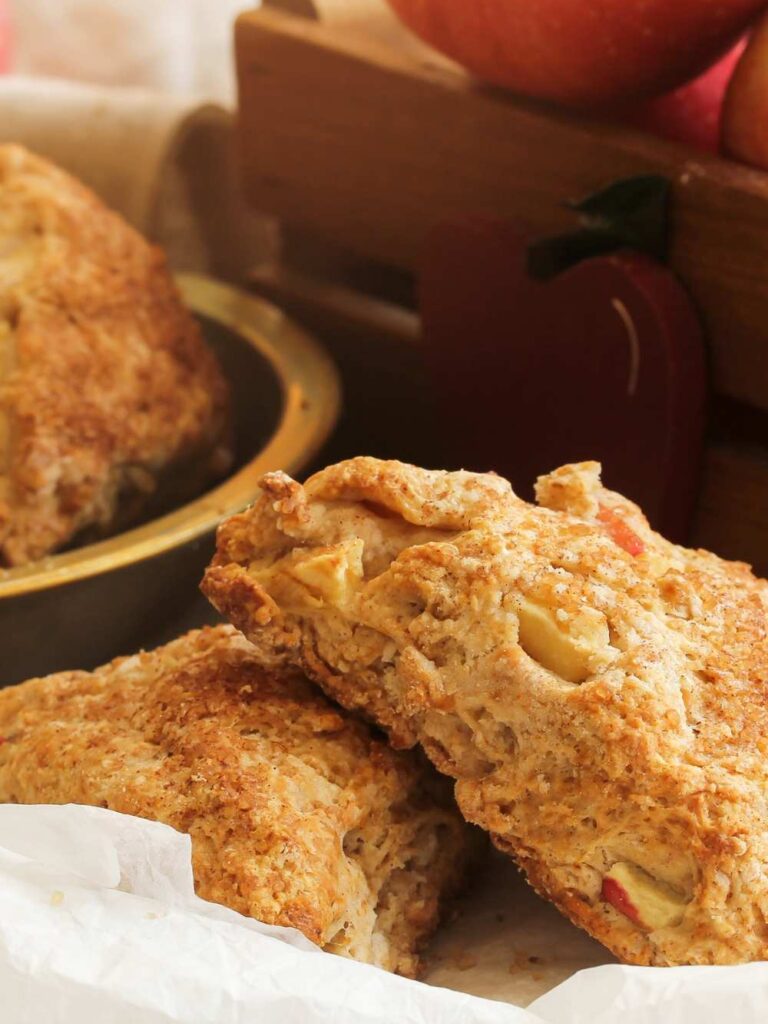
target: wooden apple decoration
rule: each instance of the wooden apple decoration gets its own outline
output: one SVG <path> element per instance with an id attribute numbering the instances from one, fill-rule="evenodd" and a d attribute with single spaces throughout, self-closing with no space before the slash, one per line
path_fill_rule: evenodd
<path id="1" fill-rule="evenodd" d="M 528 95 L 578 107 L 614 107 L 669 91 L 700 73 L 726 51 L 768 4 L 763 0 L 588 0 L 423 0 L 387 0 L 405 23 L 426 41 L 485 80 Z"/>
<path id="2" fill-rule="evenodd" d="M 754 31 L 747 47 L 730 80 L 723 111 L 722 142 L 724 152 L 734 158 L 761 168 L 768 169 L 768 16 L 766 16 Z"/>
<path id="3" fill-rule="evenodd" d="M 447 462 L 477 470 L 495 470 L 510 478 L 519 494 L 528 497 L 536 476 L 566 462 L 597 459 L 603 462 L 605 483 L 640 502 L 655 526 L 678 540 L 686 536 L 695 496 L 704 422 L 705 356 L 699 321 L 683 288 L 665 267 L 644 255 L 626 251 L 585 259 L 546 282 L 529 276 L 529 237 L 517 224 L 484 218 L 474 218 L 439 226 L 431 236 L 421 278 L 421 306 L 424 334 L 437 391 L 442 402 Z"/>

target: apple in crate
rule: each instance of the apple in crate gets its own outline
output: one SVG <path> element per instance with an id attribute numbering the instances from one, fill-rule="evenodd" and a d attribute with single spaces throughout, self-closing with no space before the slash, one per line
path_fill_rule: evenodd
<path id="1" fill-rule="evenodd" d="M 662 96 L 649 100 L 629 111 L 621 118 L 626 122 L 664 138 L 714 153 L 719 152 L 721 135 L 721 116 L 728 84 L 745 48 L 746 40 L 741 40 L 722 59 L 697 78 Z"/>
<path id="2" fill-rule="evenodd" d="M 405 23 L 426 41 L 482 78 L 520 93 L 578 107 L 613 108 L 672 90 L 705 70 L 727 50 L 768 5 L 767 0 L 484 0 L 387 0 Z"/>
<path id="3" fill-rule="evenodd" d="M 722 146 L 726 155 L 761 168 L 768 169 L 768 16 L 766 16 L 752 34 L 748 45 L 731 78 L 725 99 L 722 122 Z"/>

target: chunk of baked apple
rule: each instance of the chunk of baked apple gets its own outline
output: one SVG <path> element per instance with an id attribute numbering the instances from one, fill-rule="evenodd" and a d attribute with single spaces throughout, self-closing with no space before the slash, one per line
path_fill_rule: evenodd
<path id="1" fill-rule="evenodd" d="M 572 683 L 582 683 L 592 671 L 592 661 L 609 645 L 609 634 L 606 620 L 603 614 L 591 608 L 583 608 L 562 622 L 557 621 L 550 610 L 525 598 L 518 609 L 519 625 L 519 638 L 522 648 L 545 668 Z"/>
<path id="2" fill-rule="evenodd" d="M 341 607 L 363 577 L 362 557 L 364 544 L 359 538 L 317 549 L 298 560 L 291 566 L 290 573 L 317 594 L 332 607 Z"/>
<path id="3" fill-rule="evenodd" d="M 681 893 L 668 884 L 657 879 L 636 865 L 625 862 L 617 862 L 603 878 L 601 895 L 603 899 L 643 929 L 652 931 L 677 925 L 682 919 L 687 902 Z"/>

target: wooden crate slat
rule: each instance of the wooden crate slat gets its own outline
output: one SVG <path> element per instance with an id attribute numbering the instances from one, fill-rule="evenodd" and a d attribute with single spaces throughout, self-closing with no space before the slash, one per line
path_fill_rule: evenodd
<path id="1" fill-rule="evenodd" d="M 693 534 L 693 542 L 724 557 L 750 562 L 761 576 L 768 574 L 768 455 L 727 446 L 713 446 L 705 453 L 698 515 Z"/>
<path id="2" fill-rule="evenodd" d="M 543 233 L 558 231 L 574 223 L 561 204 L 618 177 L 647 172 L 667 174 L 675 184 L 675 223 L 671 265 L 679 272 L 703 312 L 710 335 L 715 386 L 719 392 L 768 409 L 768 176 L 719 159 L 695 156 L 687 150 L 629 130 L 542 109 L 472 83 L 467 77 L 392 45 L 264 9 L 244 14 L 238 21 L 236 39 L 240 84 L 241 118 L 240 144 L 246 192 L 255 205 L 377 259 L 410 269 L 417 266 L 425 234 L 438 221 L 471 212 L 489 212 L 526 221 Z"/>

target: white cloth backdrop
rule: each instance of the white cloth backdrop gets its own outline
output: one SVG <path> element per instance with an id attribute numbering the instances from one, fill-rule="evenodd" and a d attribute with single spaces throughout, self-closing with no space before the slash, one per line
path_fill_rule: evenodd
<path id="1" fill-rule="evenodd" d="M 102 85 L 130 85 L 231 103 L 234 93 L 231 53 L 231 25 L 236 13 L 259 4 L 254 0 L 9 0 L 14 32 L 14 56 L 12 70 L 21 74 L 75 79 Z"/>
<path id="2" fill-rule="evenodd" d="M 93 188 L 140 230 L 166 248 L 173 266 L 235 279 L 260 259 L 268 256 L 277 244 L 274 225 L 247 208 L 240 198 L 232 139 L 232 107 L 235 101 L 231 26 L 238 12 L 259 5 L 253 0 L 9 0 L 14 34 L 12 75 L 0 76 L 0 142 L 19 142 L 60 164 Z"/>

